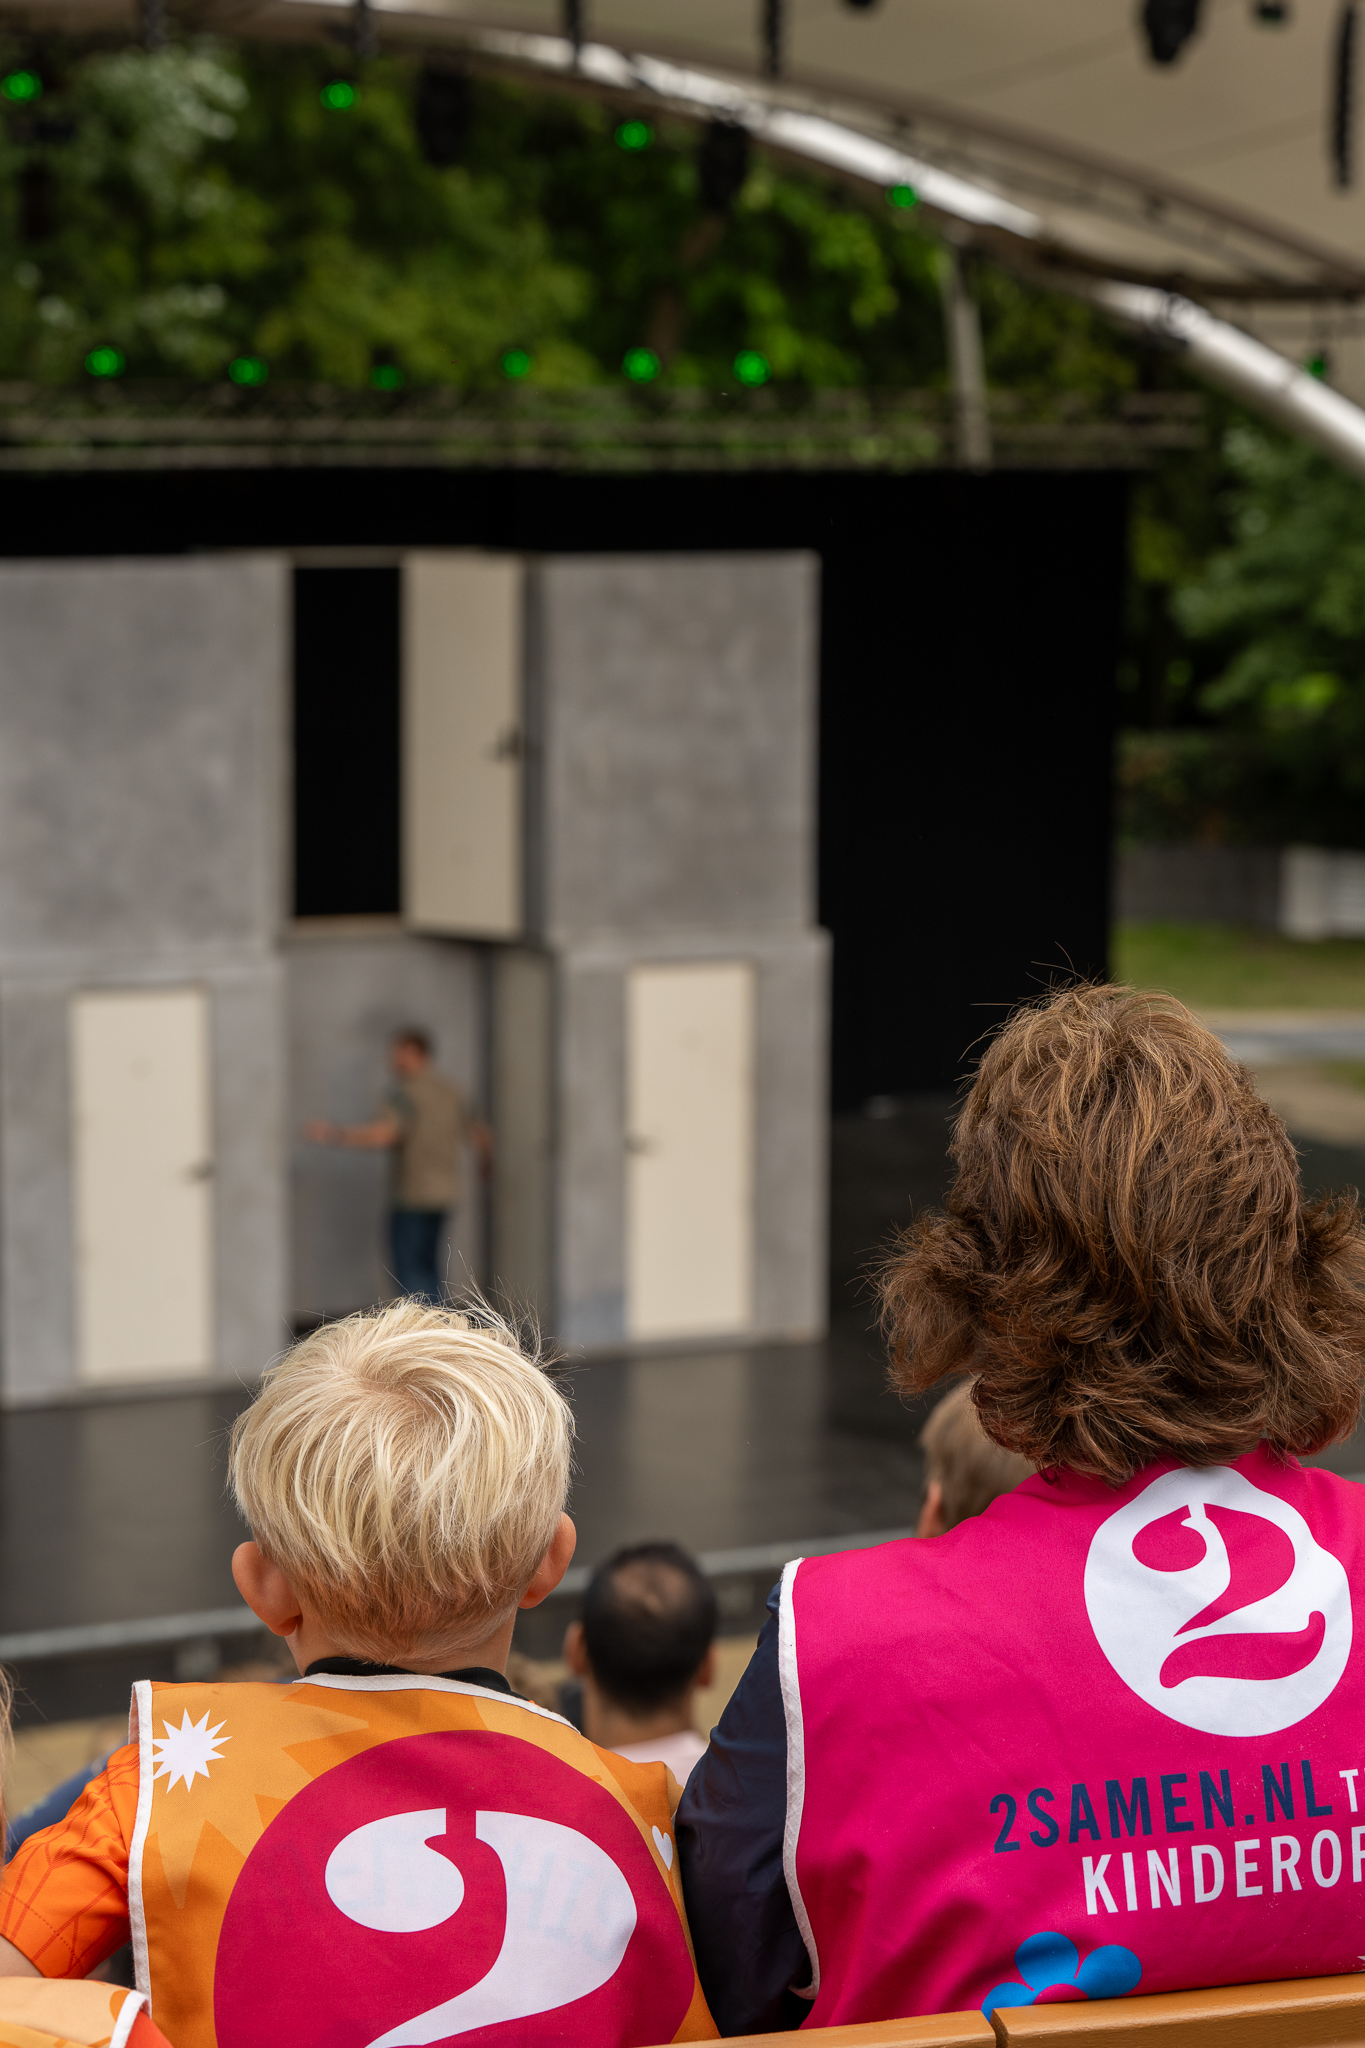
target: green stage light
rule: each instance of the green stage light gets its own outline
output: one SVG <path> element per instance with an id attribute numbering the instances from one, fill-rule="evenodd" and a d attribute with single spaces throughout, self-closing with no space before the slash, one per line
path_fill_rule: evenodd
<path id="1" fill-rule="evenodd" d="M 322 87 L 320 95 L 323 106 L 332 111 L 345 111 L 353 107 L 358 97 L 357 89 L 351 82 L 344 80 L 332 80 Z"/>
<path id="2" fill-rule="evenodd" d="M 911 209 L 918 203 L 918 195 L 913 187 L 907 184 L 897 184 L 887 190 L 886 196 L 889 204 L 896 209 Z"/>
<path id="3" fill-rule="evenodd" d="M 523 379 L 529 374 L 533 366 L 533 357 L 525 348 L 513 348 L 505 351 L 501 358 L 501 367 L 505 376 L 512 379 Z"/>
<path id="4" fill-rule="evenodd" d="M 42 82 L 37 73 L 27 69 L 20 69 L 7 74 L 0 83 L 0 88 L 6 98 L 14 102 L 25 103 L 35 100 L 42 94 Z"/>
<path id="5" fill-rule="evenodd" d="M 1328 365 L 1325 354 L 1320 352 L 1315 354 L 1306 361 L 1304 367 L 1308 374 L 1318 380 L 1326 380 Z"/>
<path id="6" fill-rule="evenodd" d="M 125 358 L 119 350 L 109 345 L 100 345 L 91 350 L 85 357 L 85 367 L 90 375 L 97 378 L 115 377 L 121 373 L 125 365 Z"/>
<path id="7" fill-rule="evenodd" d="M 615 139 L 618 146 L 628 152 L 639 152 L 649 147 L 653 139 L 653 131 L 650 125 L 643 120 L 636 118 L 620 123 L 615 132 Z"/>
<path id="8" fill-rule="evenodd" d="M 374 388 L 384 391 L 395 391 L 401 388 L 405 381 L 404 372 L 395 364 L 378 364 L 371 371 L 371 383 Z"/>
<path id="9" fill-rule="evenodd" d="M 770 365 L 762 354 L 754 350 L 742 350 L 734 360 L 735 374 L 742 383 L 751 386 L 759 386 L 767 382 L 771 374 Z"/>
<path id="10" fill-rule="evenodd" d="M 643 347 L 636 347 L 627 351 L 623 361 L 623 370 L 631 381 L 642 383 L 653 381 L 658 375 L 661 368 L 660 358 L 653 350 Z"/>
<path id="11" fill-rule="evenodd" d="M 231 380 L 241 386 L 252 387 L 261 385 L 267 380 L 269 372 L 267 364 L 262 360 L 253 356 L 241 356 L 230 362 L 228 374 Z"/>

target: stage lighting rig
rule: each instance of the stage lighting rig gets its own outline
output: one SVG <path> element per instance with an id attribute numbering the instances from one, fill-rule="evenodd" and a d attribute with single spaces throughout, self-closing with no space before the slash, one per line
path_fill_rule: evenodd
<path id="1" fill-rule="evenodd" d="M 472 116 L 472 91 L 468 73 L 457 67 L 430 61 L 423 65 L 418 77 L 414 109 L 415 129 L 425 158 L 434 168 L 448 168 L 460 160 L 466 147 Z"/>
<path id="2" fill-rule="evenodd" d="M 714 120 L 706 125 L 697 152 L 696 164 L 701 197 L 708 213 L 723 215 L 728 214 L 748 175 L 750 156 L 750 138 L 747 130 L 738 123 Z"/>
<path id="3" fill-rule="evenodd" d="M 1145 0 L 1141 20 L 1152 62 L 1166 66 L 1175 62 L 1185 45 L 1197 33 L 1202 0 Z"/>

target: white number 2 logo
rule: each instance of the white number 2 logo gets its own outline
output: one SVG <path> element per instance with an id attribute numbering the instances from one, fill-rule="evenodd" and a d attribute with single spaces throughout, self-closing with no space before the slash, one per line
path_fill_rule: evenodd
<path id="1" fill-rule="evenodd" d="M 636 1908 L 630 1886 L 610 1855 L 576 1829 L 537 1817 L 481 1810 L 476 1813 L 475 1837 L 493 1850 L 503 1867 L 507 1901 L 505 1930 L 498 1956 L 483 1978 L 462 1992 L 389 2030 L 368 2044 L 368 2048 L 416 2048 L 473 2030 L 557 2009 L 595 1992 L 617 1972 L 636 1926 Z M 439 1808 L 387 1815 L 355 1829 L 334 1848 L 326 1863 L 325 1886 L 334 1905 L 352 1922 L 372 1930 L 397 1935 L 427 1931 L 452 1918 L 463 1902 L 466 1884 L 458 1866 L 428 1843 L 446 1832 L 446 1811 Z"/>

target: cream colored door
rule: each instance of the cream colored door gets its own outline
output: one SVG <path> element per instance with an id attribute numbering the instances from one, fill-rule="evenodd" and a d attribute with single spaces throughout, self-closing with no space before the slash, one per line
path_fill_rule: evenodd
<path id="1" fill-rule="evenodd" d="M 71 1002 L 70 1025 L 74 1159 L 78 1373 L 83 1382 L 129 1381 L 206 1372 L 212 1364 L 212 1158 L 208 1003 L 202 988 L 81 992 Z"/>
<path id="2" fill-rule="evenodd" d="M 626 1327 L 630 1338 L 649 1339 L 742 1332 L 752 1323 L 754 1246 L 754 969 L 748 961 L 635 967 L 627 981 Z"/>
<path id="3" fill-rule="evenodd" d="M 422 930 L 493 938 L 515 937 L 522 929 L 522 565 L 518 560 L 453 552 L 409 554 L 403 565 L 402 803 L 403 895 L 405 920 Z"/>

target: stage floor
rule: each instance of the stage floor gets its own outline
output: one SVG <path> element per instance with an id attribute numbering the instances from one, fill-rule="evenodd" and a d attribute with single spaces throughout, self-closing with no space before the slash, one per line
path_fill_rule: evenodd
<path id="1" fill-rule="evenodd" d="M 909 1528 L 918 1513 L 922 1465 L 916 1440 L 927 1406 L 904 1407 L 888 1390 L 867 1275 L 893 1232 L 943 1191 L 950 1101 L 922 1098 L 879 1106 L 886 1114 L 838 1119 L 834 1130 L 830 1337 L 821 1343 L 602 1357 L 565 1365 L 579 1430 L 571 1508 L 579 1525 L 578 1564 L 591 1565 L 622 1542 L 664 1536 L 706 1553 L 772 1550 L 743 1569 L 771 1584 L 782 1558 L 816 1542 Z M 246 1393 L 147 1398 L 9 1414 L 0 1419 L 0 1635 L 222 1610 L 238 1605 L 229 1570 L 230 1553 L 243 1532 L 225 1492 L 225 1434 Z M 168 1663 L 168 1650 L 89 1660 L 21 1664 L 21 1715 L 111 1712 L 126 1698 L 127 1679 Z M 1311 1188 L 1365 1183 L 1365 1151 L 1314 1144 L 1303 1147 L 1305 1180 Z M 1365 1472 L 1365 1433 L 1322 1460 L 1343 1472 Z M 754 1625 L 751 1602 L 734 1606 L 735 1633 Z"/>

